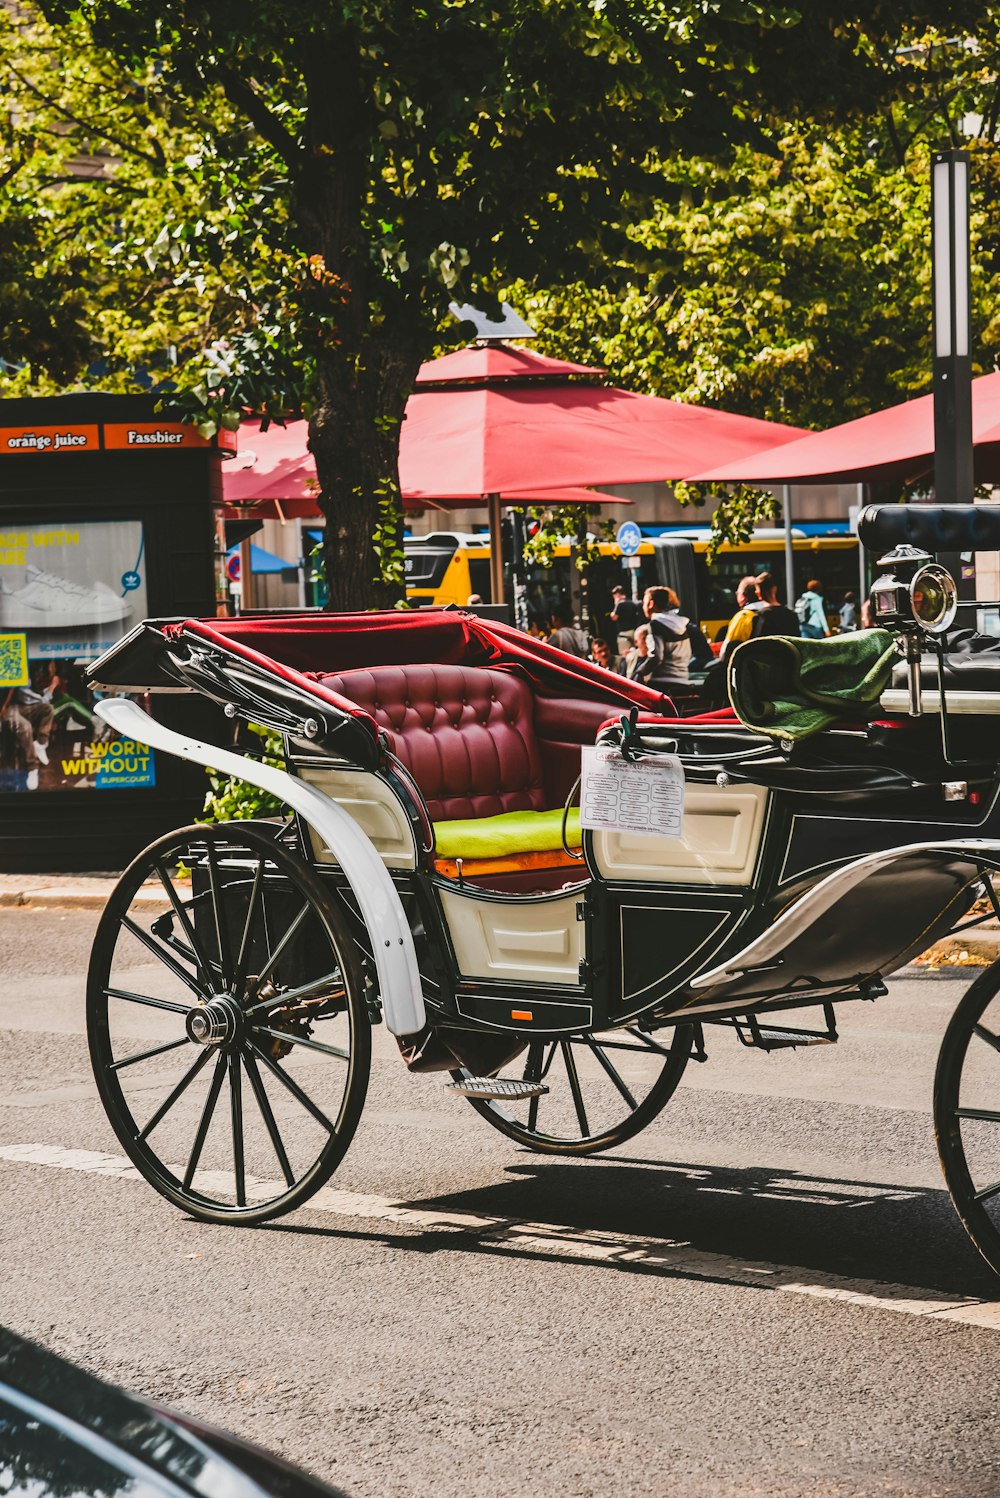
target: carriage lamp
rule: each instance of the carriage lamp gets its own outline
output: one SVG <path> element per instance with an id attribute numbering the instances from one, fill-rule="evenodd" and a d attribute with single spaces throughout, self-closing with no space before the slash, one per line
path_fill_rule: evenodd
<path id="1" fill-rule="evenodd" d="M 898 648 L 908 664 L 909 715 L 916 718 L 923 713 L 920 676 L 922 635 L 942 635 L 953 623 L 957 609 L 957 587 L 949 572 L 926 552 L 904 543 L 899 545 L 880 559 L 878 565 L 884 570 L 870 588 L 874 623 L 898 633 Z"/>

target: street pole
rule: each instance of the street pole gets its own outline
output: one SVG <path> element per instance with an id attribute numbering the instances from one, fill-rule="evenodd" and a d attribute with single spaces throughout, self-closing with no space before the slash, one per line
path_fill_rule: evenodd
<path id="1" fill-rule="evenodd" d="M 252 561 L 251 542 L 249 538 L 244 538 L 239 544 L 240 576 L 240 613 L 246 612 L 254 606 L 252 575 Z"/>
<path id="2" fill-rule="evenodd" d="M 933 390 L 935 445 L 935 495 L 938 503 L 972 503 L 974 491 L 970 330 L 969 155 L 963 150 L 936 151 L 932 157 L 932 258 L 933 280 Z"/>
<path id="3" fill-rule="evenodd" d="M 495 605 L 505 603 L 502 531 L 502 521 L 501 498 L 499 493 L 492 493 L 487 496 L 487 509 L 490 538 L 490 571 L 491 603 Z"/>
<path id="4" fill-rule="evenodd" d="M 785 567 L 786 605 L 792 607 L 797 596 L 794 569 L 794 551 L 792 529 L 790 485 L 783 485 L 781 490 L 784 525 L 784 545 Z"/>

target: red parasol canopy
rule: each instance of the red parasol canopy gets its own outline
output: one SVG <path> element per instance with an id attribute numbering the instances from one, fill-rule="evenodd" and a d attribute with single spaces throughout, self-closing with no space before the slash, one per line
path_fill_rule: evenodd
<path id="1" fill-rule="evenodd" d="M 501 346 L 465 349 L 421 366 L 415 391 L 408 401 L 400 442 L 400 480 L 407 497 L 455 500 L 565 485 L 643 482 L 686 479 L 696 472 L 802 436 L 801 429 L 629 392 L 574 378 L 577 374 L 596 376 L 599 371 L 546 359 L 532 351 Z"/>
<path id="2" fill-rule="evenodd" d="M 222 462 L 223 504 L 251 508 L 260 518 L 317 518 L 320 514 L 314 461 L 307 447 L 308 423 L 296 420 L 283 427 L 273 423 L 263 434 L 258 419 L 247 419 L 239 428 L 237 457 Z M 581 487 L 565 487 L 549 491 L 529 486 L 524 491 L 504 493 L 501 497 L 504 504 L 600 504 L 631 505 L 631 500 Z M 451 508 L 483 502 L 480 495 L 472 495 L 446 500 L 421 500 L 404 492 L 404 509 Z"/>
<path id="3" fill-rule="evenodd" d="M 915 480 L 934 468 L 933 396 L 926 395 L 777 447 L 703 470 L 695 476 L 697 481 L 774 483 L 819 482 L 858 482 L 882 480 Z M 973 380 L 973 434 L 976 478 L 982 482 L 1000 482 L 1000 373 L 992 373 Z"/>

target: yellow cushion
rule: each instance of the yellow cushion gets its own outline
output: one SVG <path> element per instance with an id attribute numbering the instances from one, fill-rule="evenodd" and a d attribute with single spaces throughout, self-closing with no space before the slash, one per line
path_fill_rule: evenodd
<path id="1" fill-rule="evenodd" d="M 526 852 L 544 852 L 561 850 L 562 808 L 545 812 L 519 811 L 483 818 L 435 822 L 436 854 L 442 858 L 480 859 L 501 857 Z M 571 807 L 567 821 L 566 835 L 569 846 L 579 848 L 581 841 L 579 810 Z"/>

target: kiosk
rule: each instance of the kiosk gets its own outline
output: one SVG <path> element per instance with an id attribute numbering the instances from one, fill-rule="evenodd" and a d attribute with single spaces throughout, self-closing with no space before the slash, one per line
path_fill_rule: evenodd
<path id="1" fill-rule="evenodd" d="M 121 740 L 94 714 L 95 694 L 85 685 L 85 667 L 145 617 L 212 613 L 216 609 L 214 502 L 221 498 L 220 453 L 192 426 L 158 416 L 152 396 L 76 395 L 0 400 L 0 870 L 11 873 L 120 869 L 153 836 L 197 815 L 205 796 L 205 774 L 130 740 Z M 185 731 L 195 726 L 190 699 L 159 697 L 151 709 L 159 721 Z"/>

